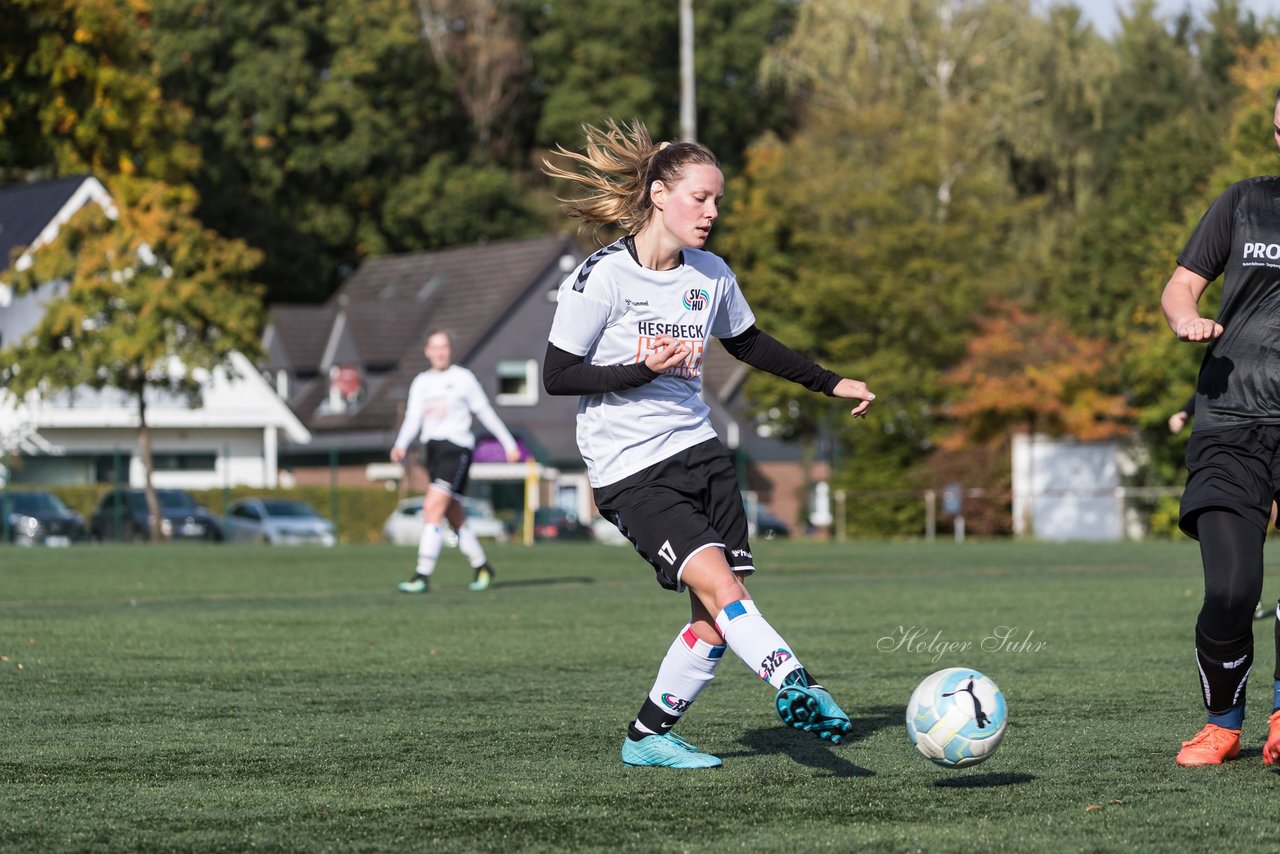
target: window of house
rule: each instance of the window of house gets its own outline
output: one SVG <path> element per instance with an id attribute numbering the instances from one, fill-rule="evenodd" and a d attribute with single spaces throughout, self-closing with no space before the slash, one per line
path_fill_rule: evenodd
<path id="1" fill-rule="evenodd" d="M 516 406 L 528 406 L 536 404 L 538 400 L 537 385 L 537 375 L 538 363 L 533 359 L 518 361 L 500 361 L 497 366 L 498 390 L 496 401 L 499 405 Z"/>
<path id="2" fill-rule="evenodd" d="M 153 458 L 153 470 L 158 472 L 163 471 L 214 471 L 216 467 L 216 453 L 154 453 Z"/>

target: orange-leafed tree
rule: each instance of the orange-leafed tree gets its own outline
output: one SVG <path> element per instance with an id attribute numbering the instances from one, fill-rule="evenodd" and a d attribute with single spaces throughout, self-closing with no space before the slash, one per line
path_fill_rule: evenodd
<path id="1" fill-rule="evenodd" d="M 1108 388 L 1108 377 L 1114 376 L 1111 348 L 1106 342 L 1076 334 L 1065 321 L 1049 316 L 1032 313 L 1008 303 L 993 303 L 988 314 L 977 321 L 977 331 L 967 346 L 966 356 L 944 375 L 943 382 L 955 396 L 945 413 L 957 429 L 938 443 L 945 450 L 958 450 L 1003 439 L 1017 429 L 1090 441 L 1128 435 L 1135 412 L 1121 395 Z"/>

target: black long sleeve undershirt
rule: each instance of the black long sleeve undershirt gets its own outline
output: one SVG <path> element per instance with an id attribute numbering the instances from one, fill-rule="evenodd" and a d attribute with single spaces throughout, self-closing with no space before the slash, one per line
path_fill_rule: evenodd
<path id="1" fill-rule="evenodd" d="M 621 365 L 603 366 L 589 364 L 583 358 L 548 343 L 543 366 L 543 385 L 549 395 L 587 395 L 621 391 L 645 385 L 660 375 L 642 362 Z"/>
<path id="2" fill-rule="evenodd" d="M 645 385 L 660 375 L 642 362 L 621 365 L 603 366 L 589 364 L 581 357 L 563 350 L 549 342 L 543 364 L 543 384 L 547 393 L 554 395 L 586 395 L 620 391 Z M 744 363 L 797 383 L 812 391 L 830 395 L 841 379 L 839 375 L 823 368 L 787 347 L 753 325 L 737 336 L 720 340 L 727 352 Z"/>
<path id="3" fill-rule="evenodd" d="M 752 325 L 742 333 L 731 338 L 720 339 L 721 343 L 732 356 L 747 364 L 799 384 L 809 390 L 832 396 L 835 386 L 842 380 L 841 376 L 816 364 Z"/>

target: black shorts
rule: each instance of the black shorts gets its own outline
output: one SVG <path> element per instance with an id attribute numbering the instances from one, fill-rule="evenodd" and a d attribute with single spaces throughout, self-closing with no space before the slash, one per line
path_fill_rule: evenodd
<path id="1" fill-rule="evenodd" d="M 612 521 L 656 571 L 658 584 L 669 590 L 684 590 L 680 575 L 690 557 L 708 547 L 721 549 L 733 571 L 748 574 L 755 570 L 748 538 L 747 521 L 733 463 L 717 438 L 697 445 L 615 483 L 592 490 L 600 514 Z"/>
<path id="2" fill-rule="evenodd" d="M 1203 432 L 1194 432 L 1189 442 L 1186 457 L 1188 480 L 1181 500 L 1179 526 L 1189 536 L 1198 540 L 1197 519 L 1200 512 L 1213 508 L 1227 509 L 1249 520 L 1266 532 L 1272 504 L 1280 490 L 1280 424 L 1252 424 L 1246 426 Z"/>
<path id="3" fill-rule="evenodd" d="M 469 470 L 473 453 L 472 449 L 463 447 L 444 440 L 430 440 L 425 444 L 423 452 L 423 463 L 431 479 L 431 486 L 444 490 L 455 496 L 462 495 L 468 482 Z"/>

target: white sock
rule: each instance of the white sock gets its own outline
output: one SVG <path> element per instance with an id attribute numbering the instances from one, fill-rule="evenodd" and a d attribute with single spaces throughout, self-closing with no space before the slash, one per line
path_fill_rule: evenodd
<path id="1" fill-rule="evenodd" d="M 690 625 L 686 625 L 677 636 L 667 651 L 647 700 L 632 726 L 643 733 L 664 733 L 670 730 L 714 677 L 714 672 L 725 651 L 725 646 L 713 646 L 698 638 Z"/>
<path id="2" fill-rule="evenodd" d="M 787 643 L 760 614 L 752 600 L 744 599 L 729 604 L 715 618 L 716 625 L 731 650 L 763 679 L 776 689 L 781 688 L 786 677 L 791 673 L 802 666 Z"/>
<path id="3" fill-rule="evenodd" d="M 458 539 L 458 547 L 460 551 L 469 561 L 473 570 L 482 566 L 487 562 L 486 555 L 477 537 L 468 525 L 464 524 L 456 530 Z"/>
<path id="4" fill-rule="evenodd" d="M 424 524 L 419 543 L 418 552 L 417 573 L 429 577 L 433 572 L 443 544 L 443 526 L 439 524 Z"/>

